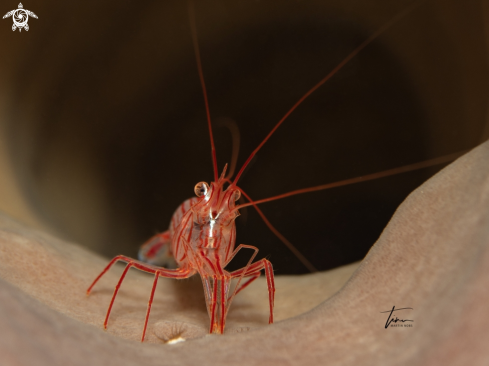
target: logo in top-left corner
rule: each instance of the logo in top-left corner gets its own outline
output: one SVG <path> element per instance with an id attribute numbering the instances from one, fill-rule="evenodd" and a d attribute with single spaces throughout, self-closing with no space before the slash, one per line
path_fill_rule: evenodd
<path id="1" fill-rule="evenodd" d="M 28 22 L 29 16 L 30 16 L 37 19 L 38 18 L 36 14 L 35 14 L 31 11 L 24 9 L 22 3 L 19 3 L 18 8 L 8 12 L 8 13 L 3 16 L 3 19 L 7 18 L 11 16 L 12 16 L 13 20 L 13 24 L 12 29 L 14 31 L 18 28 L 20 32 L 21 31 L 23 27 L 27 32 L 29 29 Z"/>

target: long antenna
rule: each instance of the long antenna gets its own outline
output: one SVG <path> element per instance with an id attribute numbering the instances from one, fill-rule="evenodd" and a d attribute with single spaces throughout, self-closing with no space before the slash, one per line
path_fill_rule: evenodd
<path id="1" fill-rule="evenodd" d="M 276 200 L 295 195 L 333 188 L 376 179 L 394 175 L 424 168 L 450 162 L 466 153 L 468 151 L 462 151 L 432 159 L 408 165 L 387 170 L 354 178 L 352 178 L 340 181 L 312 187 L 296 190 L 279 195 L 239 205 L 234 208 L 237 210 L 246 207 Z"/>
<path id="2" fill-rule="evenodd" d="M 218 172 L 217 163 L 216 152 L 213 135 L 209 106 L 206 88 L 202 68 L 200 54 L 197 36 L 197 33 L 193 3 L 190 0 L 188 3 L 188 8 L 192 37 L 196 60 L 200 81 L 202 88 L 206 111 L 209 132 L 210 138 L 211 148 L 213 163 L 214 177 L 214 181 L 217 182 L 218 180 Z"/>
<path id="3" fill-rule="evenodd" d="M 274 235 L 278 237 L 296 257 L 311 273 L 317 272 L 317 269 L 296 247 L 275 228 L 266 217 L 263 213 L 246 193 L 240 188 L 241 193 L 249 200 L 251 205 L 253 205 L 258 214 L 259 214 L 266 225 Z"/>
<path id="4" fill-rule="evenodd" d="M 297 248 L 276 229 L 270 222 L 261 210 L 253 201 L 247 193 L 241 188 L 238 188 L 241 192 L 255 209 L 271 232 L 282 242 L 311 273 L 317 272 L 317 269 Z M 233 183 L 227 178 L 224 179 L 231 185 Z"/>
<path id="5" fill-rule="evenodd" d="M 361 45 L 356 48 L 342 61 L 327 75 L 307 92 L 294 104 L 259 145 L 251 154 L 238 173 L 233 183 L 236 185 L 243 172 L 255 155 L 293 111 L 306 99 L 315 91 L 333 76 L 341 69 L 362 50 L 374 40 L 403 17 L 409 13 L 413 8 L 419 5 L 417 2 L 400 13 L 379 29 L 363 42 Z"/>

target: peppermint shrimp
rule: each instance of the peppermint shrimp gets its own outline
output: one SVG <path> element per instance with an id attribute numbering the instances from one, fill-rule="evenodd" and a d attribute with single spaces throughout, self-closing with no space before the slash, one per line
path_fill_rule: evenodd
<path id="1" fill-rule="evenodd" d="M 197 183 L 194 188 L 195 197 L 186 200 L 176 210 L 172 217 L 168 231 L 153 236 L 141 248 L 139 261 L 123 255 L 119 255 L 112 259 L 87 290 L 88 295 L 101 277 L 119 260 L 127 264 L 115 288 L 104 322 L 106 329 L 115 298 L 129 269 L 133 267 L 155 275 L 145 318 L 141 341 L 144 341 L 151 309 L 159 277 L 184 279 L 199 273 L 203 283 L 206 305 L 210 320 L 209 333 L 223 334 L 225 328 L 226 318 L 233 300 L 236 295 L 265 272 L 268 290 L 269 312 L 269 324 L 273 323 L 273 314 L 275 291 L 273 267 L 269 260 L 263 259 L 253 262 L 258 252 L 258 248 L 252 245 L 240 244 L 236 246 L 236 231 L 235 220 L 239 215 L 239 209 L 250 205 L 256 209 L 267 225 L 288 247 L 311 272 L 316 268 L 271 225 L 256 205 L 289 196 L 331 188 L 392 175 L 442 163 L 453 159 L 457 154 L 431 160 L 343 181 L 298 190 L 268 198 L 254 201 L 237 185 L 245 170 L 257 153 L 294 110 L 370 43 L 402 18 L 411 8 L 404 11 L 375 32 L 353 51 L 328 74 L 299 99 L 280 120 L 251 154 L 232 181 L 233 166 L 230 170 L 230 174 L 226 175 L 227 164 L 219 176 L 209 105 L 197 40 L 193 11 L 190 6 L 191 25 L 195 55 L 205 104 L 211 147 L 214 177 L 214 181 L 209 184 L 205 182 Z M 234 271 L 225 271 L 226 267 L 241 249 L 250 249 L 252 253 L 245 266 Z M 237 204 L 241 196 L 246 197 L 249 202 Z M 232 285 L 232 279 L 237 280 L 236 285 Z"/>

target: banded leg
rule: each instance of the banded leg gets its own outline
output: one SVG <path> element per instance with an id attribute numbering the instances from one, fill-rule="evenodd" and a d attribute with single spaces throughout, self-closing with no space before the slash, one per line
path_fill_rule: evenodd
<path id="1" fill-rule="evenodd" d="M 129 269 L 133 267 L 143 271 L 156 274 L 155 276 L 146 314 L 145 322 L 141 341 L 144 341 L 145 334 L 156 287 L 158 279 L 158 277 L 181 279 L 187 278 L 194 274 L 194 271 L 190 269 L 178 269 L 174 270 L 158 267 L 143 263 L 128 257 L 120 255 L 112 259 L 106 267 L 93 282 L 87 291 L 87 295 L 89 295 L 93 287 L 104 274 L 118 261 L 125 261 L 127 264 L 115 288 L 104 322 L 104 329 L 107 329 L 108 320 L 116 297 L 120 287 Z"/>
<path id="2" fill-rule="evenodd" d="M 241 249 L 252 249 L 254 252 L 252 256 L 250 258 L 247 264 L 243 269 L 244 269 L 243 273 L 240 277 L 237 283 L 234 291 L 232 296 L 228 299 L 229 303 L 228 307 L 229 307 L 234 297 L 237 293 L 237 290 L 242 280 L 245 276 L 244 274 L 252 264 L 252 262 L 259 250 L 259 249 L 253 246 L 244 244 L 240 244 L 229 256 L 226 260 L 225 263 L 224 267 L 226 267 L 229 263 Z M 247 284 L 251 283 L 247 280 Z"/>
<path id="3" fill-rule="evenodd" d="M 269 324 L 273 324 L 273 316 L 274 300 L 275 290 L 273 268 L 272 263 L 265 259 L 256 262 L 247 268 L 245 267 L 241 269 L 235 271 L 231 273 L 232 278 L 247 276 L 252 276 L 252 278 L 245 283 L 239 288 L 237 290 L 233 296 L 250 284 L 250 283 L 258 278 L 261 270 L 264 269 L 266 277 L 269 296 L 269 303 L 270 309 Z"/>
<path id="4" fill-rule="evenodd" d="M 123 261 L 129 263 L 136 263 L 142 267 L 146 267 L 148 269 L 139 268 L 140 269 L 147 272 L 154 273 L 158 267 L 154 266 L 148 265 L 141 262 L 135 260 L 129 257 L 121 255 L 118 255 L 112 259 L 101 273 L 95 279 L 87 290 L 87 295 L 89 295 L 91 291 L 94 286 L 103 275 L 118 261 Z M 134 265 L 137 269 L 138 267 L 139 266 Z"/>
<path id="5" fill-rule="evenodd" d="M 145 334 L 147 329 L 147 325 L 149 318 L 153 300 L 155 291 L 157 284 L 159 276 L 159 272 L 156 272 L 149 300 L 146 314 L 144 326 L 142 335 L 141 342 L 144 342 Z"/>
<path id="6" fill-rule="evenodd" d="M 253 282 L 260 277 L 261 273 L 260 272 L 256 272 L 258 273 L 252 275 L 248 275 L 248 273 L 245 274 L 244 277 L 250 277 L 245 283 L 241 284 L 239 288 L 238 287 L 235 293 L 235 296 Z"/>
<path id="7" fill-rule="evenodd" d="M 221 265 L 219 256 L 217 252 L 215 252 L 215 263 L 208 258 L 205 259 L 208 265 L 208 271 L 200 271 L 205 293 L 206 304 L 210 320 L 210 324 L 209 333 L 223 334 L 224 330 L 228 306 L 228 296 L 231 285 L 231 277 L 230 273 L 224 270 Z"/>
<path id="8" fill-rule="evenodd" d="M 221 334 L 224 332 L 226 317 L 227 313 L 226 313 L 228 293 L 230 285 L 231 280 L 231 276 L 213 276 L 214 283 L 213 300 L 213 310 L 211 318 L 210 333 L 216 333 Z"/>

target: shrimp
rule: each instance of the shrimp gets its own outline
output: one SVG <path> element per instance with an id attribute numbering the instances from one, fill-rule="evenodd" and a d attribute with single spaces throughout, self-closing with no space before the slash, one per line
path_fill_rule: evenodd
<path id="1" fill-rule="evenodd" d="M 116 296 L 129 269 L 134 268 L 153 274 L 154 278 L 147 309 L 141 341 L 145 339 L 150 313 L 159 277 L 185 279 L 199 273 L 203 285 L 207 310 L 210 320 L 209 333 L 224 334 L 227 315 L 234 297 L 265 272 L 268 291 L 269 313 L 269 324 L 273 323 L 273 314 L 275 293 L 274 276 L 272 263 L 266 259 L 254 261 L 259 249 L 253 245 L 240 244 L 236 246 L 236 229 L 235 222 L 241 208 L 252 206 L 256 209 L 267 225 L 294 253 L 303 264 L 313 272 L 316 268 L 274 228 L 256 205 L 298 194 L 331 188 L 392 175 L 446 162 L 455 158 L 459 153 L 423 162 L 342 181 L 293 191 L 272 197 L 254 201 L 238 186 L 238 182 L 256 154 L 295 109 L 376 38 L 396 23 L 405 15 L 411 11 L 412 7 L 406 9 L 374 33 L 355 49 L 328 74 L 299 99 L 279 121 L 247 159 L 233 180 L 230 179 L 235 168 L 226 176 L 227 164 L 219 176 L 219 174 L 207 93 L 197 39 L 197 34 L 192 7 L 190 7 L 190 16 L 195 55 L 205 104 L 212 156 L 214 179 L 210 184 L 203 182 L 197 183 L 194 188 L 195 197 L 186 200 L 177 208 L 172 217 L 168 231 L 153 236 L 141 247 L 138 260 L 122 255 L 115 256 L 95 279 L 87 291 L 87 296 L 101 277 L 118 261 L 127 262 L 126 266 L 115 288 L 104 322 L 104 328 L 107 328 L 109 318 Z M 245 267 L 232 271 L 224 270 L 241 249 L 247 249 L 253 251 Z M 249 202 L 236 204 L 243 194 Z M 232 279 L 236 279 L 236 285 L 232 285 Z"/>
<path id="2" fill-rule="evenodd" d="M 122 255 L 116 256 L 95 280 L 87 291 L 88 295 L 99 278 L 117 261 L 124 261 L 128 263 L 115 289 L 104 324 L 106 328 L 113 303 L 122 282 L 131 266 L 155 275 L 147 312 L 142 338 L 143 342 L 157 282 L 160 276 L 169 278 L 184 279 L 199 273 L 203 283 L 207 308 L 210 318 L 210 333 L 223 334 L 226 316 L 234 296 L 260 276 L 260 271 L 265 270 L 268 285 L 270 309 L 269 323 L 273 323 L 274 283 L 273 269 L 271 263 L 265 259 L 252 263 L 259 249 L 250 245 L 241 244 L 234 248 L 236 233 L 234 221 L 239 214 L 234 203 L 240 198 L 241 192 L 235 184 L 229 184 L 227 188 L 223 186 L 229 182 L 225 175 L 227 165 L 221 176 L 209 185 L 205 182 L 197 183 L 194 190 L 197 196 L 184 201 L 175 211 L 168 231 L 155 236 L 142 246 L 140 255 L 147 263 L 135 260 Z M 227 265 L 240 250 L 246 248 L 253 250 L 253 254 L 244 268 L 231 272 L 224 270 Z M 161 263 L 158 259 L 167 260 L 170 245 L 172 255 L 178 265 L 178 269 L 167 269 L 150 263 Z M 239 279 L 236 285 L 231 292 L 231 279 Z M 245 283 L 241 284 L 243 277 L 250 277 Z"/>

